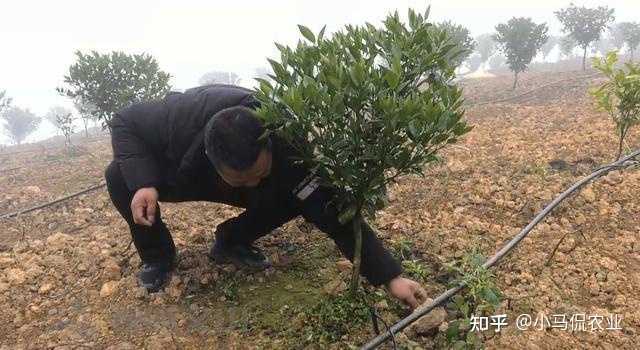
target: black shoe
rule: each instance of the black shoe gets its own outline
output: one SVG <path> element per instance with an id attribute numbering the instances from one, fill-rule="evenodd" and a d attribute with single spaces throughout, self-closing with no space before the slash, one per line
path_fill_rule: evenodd
<path id="1" fill-rule="evenodd" d="M 157 292 L 165 286 L 169 280 L 171 273 L 174 269 L 175 265 L 173 261 L 169 262 L 165 262 L 143 263 L 141 270 L 138 274 L 138 279 L 139 285 L 146 288 L 149 293 L 153 293 Z"/>
<path id="2" fill-rule="evenodd" d="M 216 242 L 210 251 L 209 258 L 217 264 L 233 263 L 238 268 L 248 268 L 252 270 L 263 270 L 271 266 L 271 264 L 263 253 L 258 249 L 249 245 L 240 245 L 224 246 L 216 241 Z"/>

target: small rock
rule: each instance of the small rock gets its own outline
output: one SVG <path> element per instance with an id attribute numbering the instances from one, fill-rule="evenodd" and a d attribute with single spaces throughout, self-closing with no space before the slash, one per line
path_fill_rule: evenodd
<path id="1" fill-rule="evenodd" d="M 73 240 L 73 238 L 69 235 L 59 232 L 58 232 L 46 238 L 46 243 L 48 247 L 54 250 L 59 250 L 64 248 L 70 245 Z"/>
<path id="2" fill-rule="evenodd" d="M 137 288 L 136 288 L 134 293 L 134 297 L 138 299 L 145 299 L 149 294 L 146 288 L 144 287 L 139 287 Z"/>
<path id="3" fill-rule="evenodd" d="M 178 298 L 182 295 L 183 290 L 182 285 L 182 283 L 179 276 L 175 275 L 171 278 L 169 285 L 165 289 L 167 294 L 173 298 L 177 299 Z"/>
<path id="4" fill-rule="evenodd" d="M 582 192 L 581 194 L 584 199 L 588 202 L 594 202 L 596 198 L 595 192 L 590 188 L 585 188 Z"/>
<path id="5" fill-rule="evenodd" d="M 24 191 L 27 192 L 34 193 L 32 194 L 37 194 L 41 193 L 41 189 L 37 186 L 26 186 L 25 188 L 24 186 Z"/>
<path id="6" fill-rule="evenodd" d="M 338 278 L 336 278 L 325 285 L 323 289 L 327 294 L 332 295 L 334 296 L 339 294 L 343 291 L 347 289 L 347 285 L 346 284 L 342 279 Z"/>
<path id="7" fill-rule="evenodd" d="M 426 315 L 422 317 L 412 324 L 409 328 L 409 332 L 419 335 L 429 335 L 435 333 L 439 328 L 442 323 L 446 321 L 447 313 L 443 307 L 437 307 Z M 424 302 L 427 304 L 432 302 L 433 300 L 429 298 Z"/>
<path id="8" fill-rule="evenodd" d="M 53 284 L 51 283 L 45 283 L 39 288 L 38 293 L 41 294 L 46 294 L 53 289 Z"/>
<path id="9" fill-rule="evenodd" d="M 115 260 L 111 259 L 107 259 L 103 264 L 103 269 L 102 273 L 104 277 L 108 280 L 119 280 L 121 277 L 121 269 L 117 262 Z"/>
<path id="10" fill-rule="evenodd" d="M 8 269 L 7 274 L 7 279 L 11 284 L 16 285 L 20 285 L 24 283 L 26 279 L 26 273 L 22 270 L 15 268 L 11 269 Z"/>
<path id="11" fill-rule="evenodd" d="M 377 310 L 385 310 L 389 308 L 389 306 L 386 300 L 382 300 L 380 301 L 374 305 Z"/>
<path id="12" fill-rule="evenodd" d="M 603 178 L 603 180 L 604 182 L 610 185 L 615 185 L 623 181 L 623 179 L 619 173 L 617 172 L 612 172 Z"/>
<path id="13" fill-rule="evenodd" d="M 352 264 L 349 260 L 345 259 L 340 259 L 336 264 L 337 269 L 341 272 L 344 272 L 351 271 L 353 265 Z"/>
<path id="14" fill-rule="evenodd" d="M 0 258 L 0 269 L 5 268 L 13 264 L 15 260 L 9 257 L 3 257 L 5 256 L 1 257 Z"/>
<path id="15" fill-rule="evenodd" d="M 151 350 L 172 350 L 177 348 L 174 342 L 170 332 L 166 329 L 162 329 L 159 334 L 153 335 L 147 338 L 146 343 L 146 349 Z"/>
<path id="16" fill-rule="evenodd" d="M 116 292 L 119 286 L 119 281 L 110 281 L 105 283 L 104 283 L 100 291 L 100 296 L 104 298 L 107 297 L 111 296 L 114 292 Z"/>
<path id="17" fill-rule="evenodd" d="M 113 345 L 112 345 L 106 348 L 105 350 L 136 350 L 137 348 L 134 344 L 127 342 L 124 342 Z"/>
<path id="18" fill-rule="evenodd" d="M 34 280 L 35 279 L 44 273 L 44 270 L 39 266 L 35 265 L 31 267 L 24 273 L 26 274 L 26 278 L 30 280 Z"/>

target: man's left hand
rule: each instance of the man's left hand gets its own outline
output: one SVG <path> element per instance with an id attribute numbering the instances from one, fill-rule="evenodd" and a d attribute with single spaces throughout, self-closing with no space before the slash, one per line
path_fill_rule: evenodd
<path id="1" fill-rule="evenodd" d="M 410 307 L 413 310 L 426 301 L 427 296 L 426 292 L 420 284 L 410 279 L 398 276 L 390 281 L 387 286 L 390 292 L 394 297 Z"/>

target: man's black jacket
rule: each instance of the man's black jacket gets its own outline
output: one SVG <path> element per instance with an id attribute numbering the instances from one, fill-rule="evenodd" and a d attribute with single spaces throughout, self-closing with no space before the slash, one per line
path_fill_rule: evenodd
<path id="1" fill-rule="evenodd" d="M 133 192 L 144 187 L 169 188 L 173 191 L 201 191 L 204 187 L 229 194 L 221 196 L 221 202 L 233 202 L 224 200 L 240 189 L 233 189 L 221 179 L 205 155 L 203 130 L 208 120 L 216 113 L 225 108 L 240 105 L 255 109 L 258 105 L 250 90 L 236 86 L 215 84 L 191 89 L 181 93 L 171 93 L 162 100 L 132 105 L 116 114 L 111 121 L 112 143 L 115 161 L 118 165 L 129 190 Z M 354 242 L 351 225 L 340 225 L 337 220 L 337 214 L 330 204 L 333 194 L 333 189 L 321 187 L 302 200 L 296 196 L 295 189 L 309 177 L 309 171 L 291 159 L 297 152 L 283 140 L 272 134 L 273 153 L 272 172 L 254 191 L 260 191 L 257 201 L 251 205 L 255 210 L 248 210 L 231 222 L 235 232 L 259 231 L 262 227 L 255 227 L 260 220 L 251 217 L 252 213 L 268 214 L 268 210 L 284 210 L 273 206 L 285 206 L 294 210 L 333 238 L 343 254 L 352 259 Z M 380 285 L 401 274 L 401 268 L 397 262 L 382 245 L 368 225 L 363 224 L 362 274 L 374 285 Z"/>

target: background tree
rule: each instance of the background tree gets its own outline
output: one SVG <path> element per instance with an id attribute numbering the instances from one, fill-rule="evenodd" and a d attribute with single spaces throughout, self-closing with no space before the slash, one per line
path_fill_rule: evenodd
<path id="1" fill-rule="evenodd" d="M 610 51 L 614 49 L 614 44 L 613 46 L 612 40 L 610 36 L 602 36 L 596 43 L 592 51 L 592 52 L 597 53 L 595 52 L 602 54 L 603 56 L 607 54 Z"/>
<path id="2" fill-rule="evenodd" d="M 491 34 L 486 33 L 479 35 L 476 39 L 476 50 L 480 56 L 481 64 L 483 64 L 488 61 L 491 56 L 495 53 L 496 49 L 496 44 Z"/>
<path id="3" fill-rule="evenodd" d="M 574 50 L 577 46 L 577 44 L 573 38 L 569 36 L 565 36 L 560 39 L 559 48 L 560 46 L 560 51 L 562 56 L 568 59 L 572 58 Z"/>
<path id="4" fill-rule="evenodd" d="M 599 87 L 591 92 L 595 98 L 598 106 L 602 109 L 608 112 L 614 121 L 619 139 L 616 159 L 620 159 L 623 151 L 623 145 L 626 137 L 632 127 L 640 123 L 640 64 L 627 63 L 621 68 L 615 68 L 618 61 L 618 55 L 614 52 L 610 52 L 604 59 L 594 59 L 594 67 L 606 76 L 609 79 Z"/>
<path id="5" fill-rule="evenodd" d="M 612 48 L 616 50 L 617 51 L 619 51 L 624 47 L 625 43 L 625 37 L 622 28 L 619 23 L 617 23 L 610 27 L 609 32 L 609 36 L 611 40 Z"/>
<path id="6" fill-rule="evenodd" d="M 260 79 L 256 95 L 261 104 L 258 113 L 272 132 L 279 134 L 301 153 L 300 161 L 316 171 L 321 186 L 332 185 L 338 190 L 333 203 L 340 214 L 340 223 L 353 225 L 355 237 L 354 266 L 351 291 L 357 291 L 361 249 L 361 226 L 364 214 L 371 216 L 384 205 L 387 185 L 403 175 L 411 173 L 421 173 L 424 165 L 437 160 L 436 153 L 446 145 L 455 141 L 470 129 L 463 120 L 461 89 L 451 83 L 456 68 L 448 63 L 465 50 L 447 44 L 452 40 L 443 28 L 427 23 L 427 15 L 417 14 L 410 10 L 408 26 L 401 21 L 397 13 L 386 18 L 381 29 L 369 24 L 362 26 L 348 26 L 328 39 L 324 39 L 324 28 L 316 35 L 303 25 L 298 27 L 306 40 L 293 48 L 278 45 L 281 61 L 270 60 L 274 73 L 274 83 Z"/>
<path id="7" fill-rule="evenodd" d="M 71 136 L 73 135 L 74 129 L 73 123 L 75 119 L 71 110 L 61 106 L 53 106 L 44 117 L 49 121 L 64 135 L 65 139 L 65 147 L 70 154 L 71 151 Z"/>
<path id="8" fill-rule="evenodd" d="M 1 116 L 4 111 L 4 110 L 10 107 L 11 103 L 11 98 L 10 98 L 6 95 L 6 91 L 2 90 L 0 90 L 0 114 Z"/>
<path id="9" fill-rule="evenodd" d="M 480 54 L 476 53 L 472 55 L 465 61 L 468 67 L 471 72 L 474 72 L 480 68 L 480 67 L 484 62 L 482 59 Z"/>
<path id="10" fill-rule="evenodd" d="M 59 93 L 70 98 L 74 101 L 80 100 L 96 107 L 89 112 L 97 120 L 103 121 L 103 128 L 107 126 L 113 114 L 129 104 L 164 97 L 170 88 L 169 81 L 170 75 L 160 70 L 158 63 L 152 56 L 145 54 L 128 55 L 122 52 L 113 52 L 109 54 L 101 54 L 94 51 L 90 54 L 84 54 L 77 50 L 76 55 L 76 62 L 69 69 L 69 73 L 64 78 L 65 87 L 61 87 L 57 89 Z"/>
<path id="11" fill-rule="evenodd" d="M 204 74 L 199 80 L 199 85 L 220 84 L 226 84 L 237 85 L 240 83 L 241 79 L 237 74 L 233 72 L 221 71 L 212 71 Z"/>
<path id="12" fill-rule="evenodd" d="M 497 70 L 505 66 L 507 62 L 507 60 L 505 56 L 501 54 L 495 54 L 490 57 L 488 64 L 489 64 L 489 68 L 493 70 Z"/>
<path id="13" fill-rule="evenodd" d="M 636 22 L 623 22 L 618 24 L 618 27 L 622 35 L 624 43 L 629 51 L 630 55 L 630 61 L 634 61 L 634 53 L 640 44 L 640 23 Z"/>
<path id="14" fill-rule="evenodd" d="M 51 123 L 58 131 L 62 132 L 61 124 L 59 124 L 59 116 L 62 116 L 68 114 L 72 114 L 72 112 L 67 108 L 60 106 L 54 106 L 49 109 L 49 110 L 45 115 L 45 119 Z"/>
<path id="15" fill-rule="evenodd" d="M 601 34 L 615 18 L 613 14 L 614 10 L 604 6 L 595 8 L 577 7 L 573 3 L 568 7 L 555 12 L 556 16 L 563 25 L 563 32 L 569 35 L 583 50 L 583 70 L 586 70 L 586 64 L 587 48 L 593 43 L 597 42 Z"/>
<path id="16" fill-rule="evenodd" d="M 514 79 L 513 90 L 517 85 L 519 73 L 524 72 L 530 63 L 542 46 L 548 39 L 547 33 L 548 29 L 546 24 L 536 24 L 529 18 L 522 17 L 518 18 L 514 17 L 505 24 L 500 24 L 496 26 L 496 33 L 494 36 L 499 48 L 506 57 L 510 69 L 514 74 Z"/>
<path id="17" fill-rule="evenodd" d="M 544 60 L 546 60 L 548 56 L 551 52 L 559 43 L 560 39 L 558 36 L 553 36 L 553 35 L 548 37 L 547 41 L 542 45 L 541 50 L 543 57 Z"/>
<path id="18" fill-rule="evenodd" d="M 29 134 L 36 130 L 42 119 L 38 117 L 27 109 L 22 109 L 18 107 L 10 107 L 2 113 L 1 118 L 3 121 L 3 126 L 7 134 L 11 139 L 14 144 L 21 144 Z"/>
<path id="19" fill-rule="evenodd" d="M 73 101 L 74 105 L 79 114 L 81 120 L 82 120 L 84 128 L 85 136 L 87 138 L 89 137 L 88 126 L 90 122 L 96 122 L 98 119 L 95 117 L 97 114 L 95 105 L 88 102 L 85 102 L 78 98 Z"/>
<path id="20" fill-rule="evenodd" d="M 457 67 L 461 65 L 474 51 L 476 44 L 469 30 L 463 26 L 454 23 L 450 21 L 440 22 L 437 26 L 441 29 L 445 31 L 450 39 L 450 43 L 456 45 L 457 49 L 463 51 L 458 55 L 456 50 L 454 53 L 456 53 L 455 57 L 451 57 L 449 58 L 451 66 Z"/>

